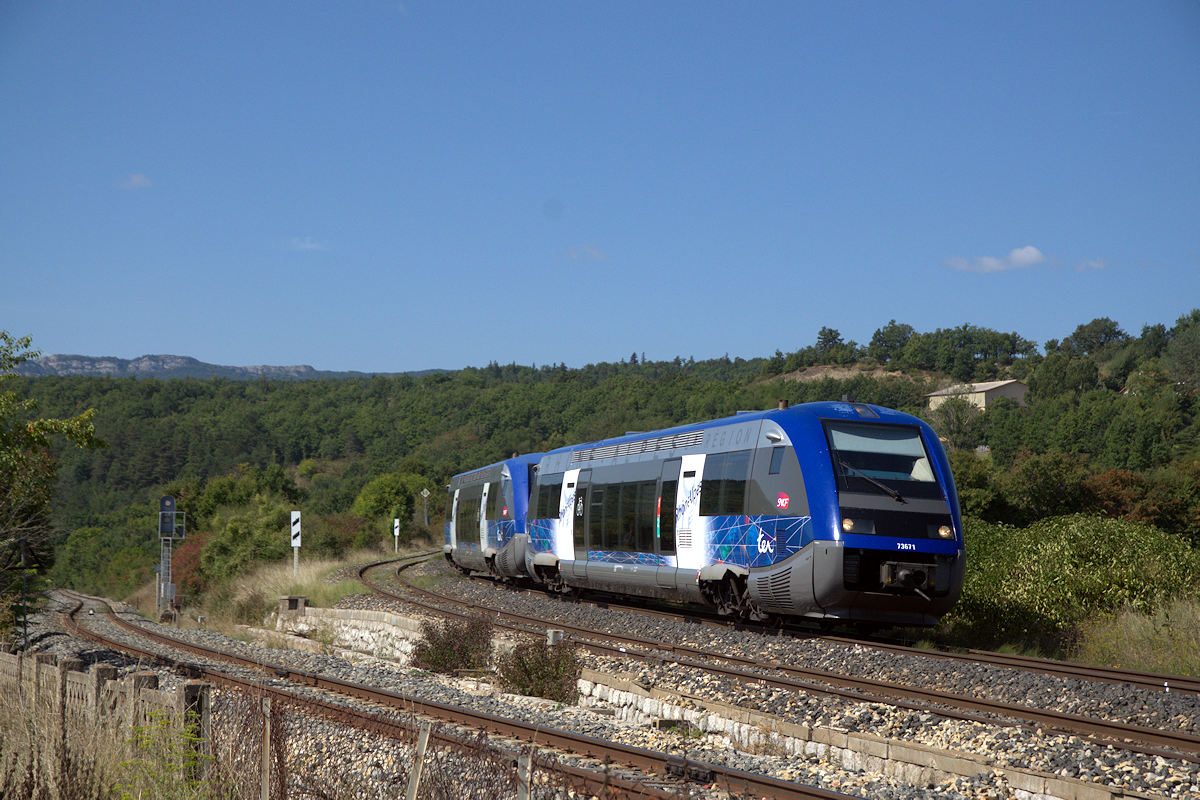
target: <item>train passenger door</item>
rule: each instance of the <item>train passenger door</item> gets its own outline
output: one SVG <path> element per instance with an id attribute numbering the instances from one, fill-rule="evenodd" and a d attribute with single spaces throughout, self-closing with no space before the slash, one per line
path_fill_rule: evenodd
<path id="1" fill-rule="evenodd" d="M 587 523 L 587 505 L 589 501 L 589 491 L 591 470 L 581 470 L 577 478 L 574 496 L 574 507 L 572 513 L 572 523 L 574 551 L 573 574 L 579 577 L 586 577 L 586 568 L 588 556 Z"/>
<path id="2" fill-rule="evenodd" d="M 560 492 L 559 506 L 556 510 L 557 516 L 554 525 L 554 552 L 561 561 L 571 561 L 574 556 L 573 534 L 574 516 L 574 508 L 577 491 L 578 478 L 580 470 L 567 470 L 563 475 L 563 483 Z"/>
<path id="3" fill-rule="evenodd" d="M 487 515 L 489 491 L 494 484 L 490 481 L 484 483 L 482 489 L 482 495 L 479 507 L 478 525 L 480 552 L 484 552 L 488 548 L 487 535 Z"/>
<path id="4" fill-rule="evenodd" d="M 676 588 L 676 533 L 678 489 L 681 466 L 681 459 L 673 459 L 663 463 L 661 469 L 657 502 L 656 539 L 656 549 L 662 560 L 656 571 L 656 582 L 659 587 Z"/>
<path id="5" fill-rule="evenodd" d="M 707 519 L 700 516 L 700 497 L 705 458 L 704 454 L 683 456 L 681 463 L 681 475 L 678 486 L 676 546 L 677 564 L 681 570 L 698 570 L 707 564 Z M 696 580 L 694 575 L 688 578 L 689 583 Z"/>

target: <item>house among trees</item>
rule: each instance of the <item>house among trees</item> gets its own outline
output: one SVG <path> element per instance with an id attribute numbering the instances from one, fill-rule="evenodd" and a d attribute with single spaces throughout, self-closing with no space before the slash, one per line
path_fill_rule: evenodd
<path id="1" fill-rule="evenodd" d="M 1018 405 L 1025 406 L 1024 399 L 1029 387 L 1021 381 L 1012 380 L 964 384 L 956 385 L 927 394 L 929 410 L 936 409 L 947 400 L 954 397 L 960 398 L 981 409 L 986 409 L 988 405 L 1000 398 L 1007 398 L 1016 401 Z"/>

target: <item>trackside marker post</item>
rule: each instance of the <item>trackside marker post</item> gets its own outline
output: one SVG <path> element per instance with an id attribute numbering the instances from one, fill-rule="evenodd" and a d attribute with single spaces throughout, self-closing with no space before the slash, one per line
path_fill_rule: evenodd
<path id="1" fill-rule="evenodd" d="M 301 512 L 297 510 L 291 511 L 291 544 L 293 549 L 294 559 L 294 577 L 298 577 L 298 554 L 301 543 Z"/>
<path id="2" fill-rule="evenodd" d="M 399 518 L 394 518 L 393 522 L 394 548 L 394 553 L 398 553 L 399 522 Z"/>

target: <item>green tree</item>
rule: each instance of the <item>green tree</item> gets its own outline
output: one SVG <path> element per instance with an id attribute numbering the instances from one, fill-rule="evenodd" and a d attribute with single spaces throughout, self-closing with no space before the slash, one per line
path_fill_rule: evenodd
<path id="1" fill-rule="evenodd" d="M 891 319 L 888 324 L 875 331 L 867 347 L 867 355 L 882 364 L 898 359 L 909 339 L 914 335 L 915 331 L 912 326 L 905 324 L 898 324 L 895 319 Z"/>
<path id="2" fill-rule="evenodd" d="M 928 414 L 933 428 L 952 450 L 973 448 L 980 443 L 984 429 L 983 414 L 978 407 L 961 397 L 951 396 Z"/>
<path id="3" fill-rule="evenodd" d="M 816 348 L 818 355 L 824 356 L 831 352 L 834 348 L 843 343 L 841 335 L 838 330 L 825 326 L 820 329 L 817 339 Z"/>
<path id="4" fill-rule="evenodd" d="M 1166 349 L 1164 364 L 1173 379 L 1183 386 L 1192 390 L 1200 388 L 1200 324 L 1191 324 L 1173 337 Z"/>
<path id="5" fill-rule="evenodd" d="M 1087 485 L 1088 472 L 1083 460 L 1059 451 L 1041 454 L 1020 453 L 1011 468 L 999 477 L 997 484 L 1008 506 L 1007 519 L 1016 524 L 1025 525 L 1047 517 L 1076 513 L 1095 506 Z"/>
<path id="6" fill-rule="evenodd" d="M 30 337 L 13 338 L 7 331 L 0 331 L 0 601 L 6 609 L 11 608 L 16 597 L 28 597 L 28 579 L 52 565 L 50 505 L 56 474 L 56 464 L 51 449 L 52 439 L 59 435 L 78 447 L 97 446 L 91 408 L 73 419 L 39 418 L 37 403 L 31 399 L 21 400 L 6 384 L 14 377 L 16 367 L 39 354 L 30 349 Z M 27 612 L 27 604 L 21 599 L 21 613 Z M 15 615 L 4 614 L 12 622 Z"/>
<path id="7" fill-rule="evenodd" d="M 1080 354 L 1089 354 L 1093 355 L 1112 344 L 1120 344 L 1129 340 L 1128 334 L 1120 328 L 1118 324 L 1110 318 L 1102 317 L 1077 327 L 1073 333 L 1063 341 L 1063 347 Z"/>

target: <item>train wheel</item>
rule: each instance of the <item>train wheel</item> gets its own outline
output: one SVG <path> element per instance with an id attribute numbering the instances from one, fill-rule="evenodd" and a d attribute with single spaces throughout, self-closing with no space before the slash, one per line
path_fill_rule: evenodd
<path id="1" fill-rule="evenodd" d="M 549 567 L 536 567 L 538 576 L 547 590 L 559 593 L 566 594 L 570 594 L 570 587 L 566 586 L 561 574 L 557 568 Z"/>
<path id="2" fill-rule="evenodd" d="M 726 573 L 720 581 L 708 581 L 703 585 L 701 590 L 706 599 L 714 606 L 719 614 L 729 616 L 743 616 L 741 610 L 743 601 L 744 591 L 738 584 L 743 582 L 730 573 Z"/>

